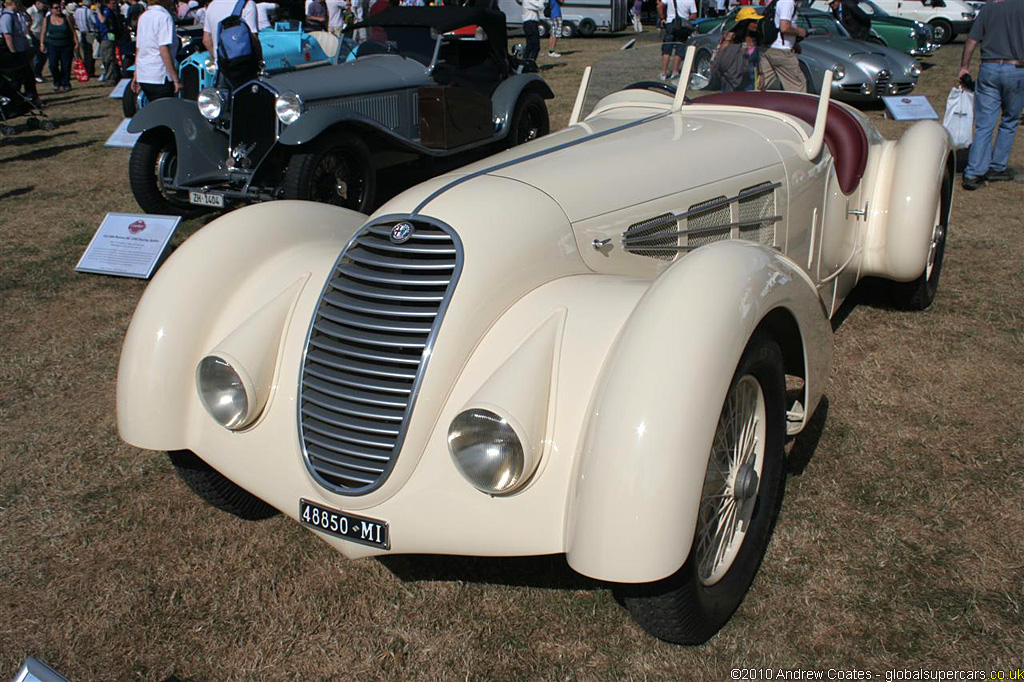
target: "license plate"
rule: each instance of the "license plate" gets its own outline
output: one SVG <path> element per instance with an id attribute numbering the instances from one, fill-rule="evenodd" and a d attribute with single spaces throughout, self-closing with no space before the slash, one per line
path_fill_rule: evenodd
<path id="1" fill-rule="evenodd" d="M 222 194 L 190 191 L 189 196 L 190 203 L 196 205 L 224 208 L 224 197 Z"/>
<path id="2" fill-rule="evenodd" d="M 323 533 L 362 544 L 386 550 L 390 548 L 388 523 L 327 508 L 300 498 L 299 511 L 300 523 Z"/>

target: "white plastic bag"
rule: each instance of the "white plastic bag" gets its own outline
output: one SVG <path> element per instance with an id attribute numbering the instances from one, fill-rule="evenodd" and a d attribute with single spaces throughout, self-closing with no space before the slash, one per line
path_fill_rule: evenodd
<path id="1" fill-rule="evenodd" d="M 947 99 L 946 108 L 943 120 L 943 125 L 950 134 L 952 139 L 953 149 L 962 149 L 970 146 L 973 138 L 974 108 L 974 92 L 958 86 L 952 89 Z"/>

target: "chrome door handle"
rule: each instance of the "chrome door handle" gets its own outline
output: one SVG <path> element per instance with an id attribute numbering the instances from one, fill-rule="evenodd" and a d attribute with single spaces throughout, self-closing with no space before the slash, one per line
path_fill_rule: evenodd
<path id="1" fill-rule="evenodd" d="M 847 210 L 846 212 L 848 216 L 855 216 L 859 218 L 867 218 L 869 210 L 869 202 L 866 201 L 863 209 L 855 209 L 851 210 L 849 207 L 849 201 L 847 201 Z"/>

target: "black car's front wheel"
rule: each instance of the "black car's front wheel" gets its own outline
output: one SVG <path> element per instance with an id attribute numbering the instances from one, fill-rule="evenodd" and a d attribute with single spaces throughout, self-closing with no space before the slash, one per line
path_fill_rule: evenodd
<path id="1" fill-rule="evenodd" d="M 124 90 L 122 97 L 122 111 L 125 118 L 132 118 L 138 112 L 137 100 L 138 96 L 137 93 L 133 92 L 130 83 Z"/>
<path id="2" fill-rule="evenodd" d="M 516 105 L 511 122 L 511 128 L 507 141 L 510 148 L 530 141 L 546 135 L 550 130 L 549 116 L 544 99 L 537 92 L 529 92 L 522 95 Z"/>
<path id="3" fill-rule="evenodd" d="M 129 163 L 129 179 L 132 192 L 138 204 L 146 213 L 180 215 L 185 217 L 197 215 L 203 210 L 189 204 L 186 192 L 170 188 L 175 178 L 178 158 L 175 137 L 167 129 L 153 129 L 143 133 L 133 147 Z"/>
<path id="4" fill-rule="evenodd" d="M 306 145 L 291 157 L 286 170 L 283 183 L 284 197 L 330 204 L 366 213 L 372 209 L 375 196 L 376 176 L 369 150 L 360 138 L 349 132 L 336 132 L 317 140 L 314 144 Z"/>

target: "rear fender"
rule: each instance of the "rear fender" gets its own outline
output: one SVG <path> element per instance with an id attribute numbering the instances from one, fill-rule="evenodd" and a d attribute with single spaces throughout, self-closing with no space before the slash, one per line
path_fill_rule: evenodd
<path id="1" fill-rule="evenodd" d="M 277 201 L 239 209 L 224 215 L 194 234 L 167 259 L 144 292 L 130 323 L 122 349 L 117 380 L 117 418 L 121 438 L 134 446 L 156 450 L 187 449 L 190 417 L 200 411 L 193 374 L 202 357 L 217 348 L 242 361 L 259 358 L 247 366 L 263 370 L 252 377 L 263 402 L 267 399 L 267 379 L 278 365 L 277 346 L 265 350 L 251 345 L 254 337 L 274 345 L 281 336 L 296 305 L 317 295 L 342 246 L 367 219 L 364 214 L 312 202 Z"/>
<path id="2" fill-rule="evenodd" d="M 924 272 L 940 200 L 941 185 L 944 172 L 949 169 L 948 183 L 953 181 L 954 170 L 949 133 L 936 121 L 920 121 L 909 127 L 896 144 L 887 145 L 872 200 L 875 206 L 867 237 L 861 271 L 861 276 L 878 276 L 897 281 L 912 281 Z"/>
<path id="3" fill-rule="evenodd" d="M 592 401 L 571 485 L 565 539 L 569 565 L 590 577 L 620 582 L 647 582 L 661 579 L 680 569 L 690 551 L 711 443 L 730 381 L 749 338 L 770 313 L 796 321 L 798 353 L 784 347 L 783 356 L 801 358 L 805 367 L 786 367 L 787 374 L 805 373 L 809 414 L 819 399 L 831 365 L 831 326 L 813 285 L 801 270 L 776 251 L 754 244 L 729 240 L 704 247 L 675 263 L 654 282 L 630 316 L 605 363 Z"/>
<path id="4" fill-rule="evenodd" d="M 226 176 L 226 170 L 223 165 L 227 157 L 229 142 L 227 135 L 217 129 L 199 113 L 195 102 L 176 98 L 164 98 L 150 103 L 133 117 L 128 127 L 129 132 L 136 133 L 165 128 L 175 137 L 177 152 L 177 168 L 176 183 L 180 185 L 197 184 L 204 181 L 219 179 Z"/>
<path id="5" fill-rule="evenodd" d="M 512 117 L 521 94 L 528 89 L 535 91 L 546 100 L 554 97 L 553 93 L 544 80 L 535 74 L 516 74 L 502 82 L 492 95 L 492 112 L 498 123 L 497 138 L 504 138 L 510 129 Z"/>

